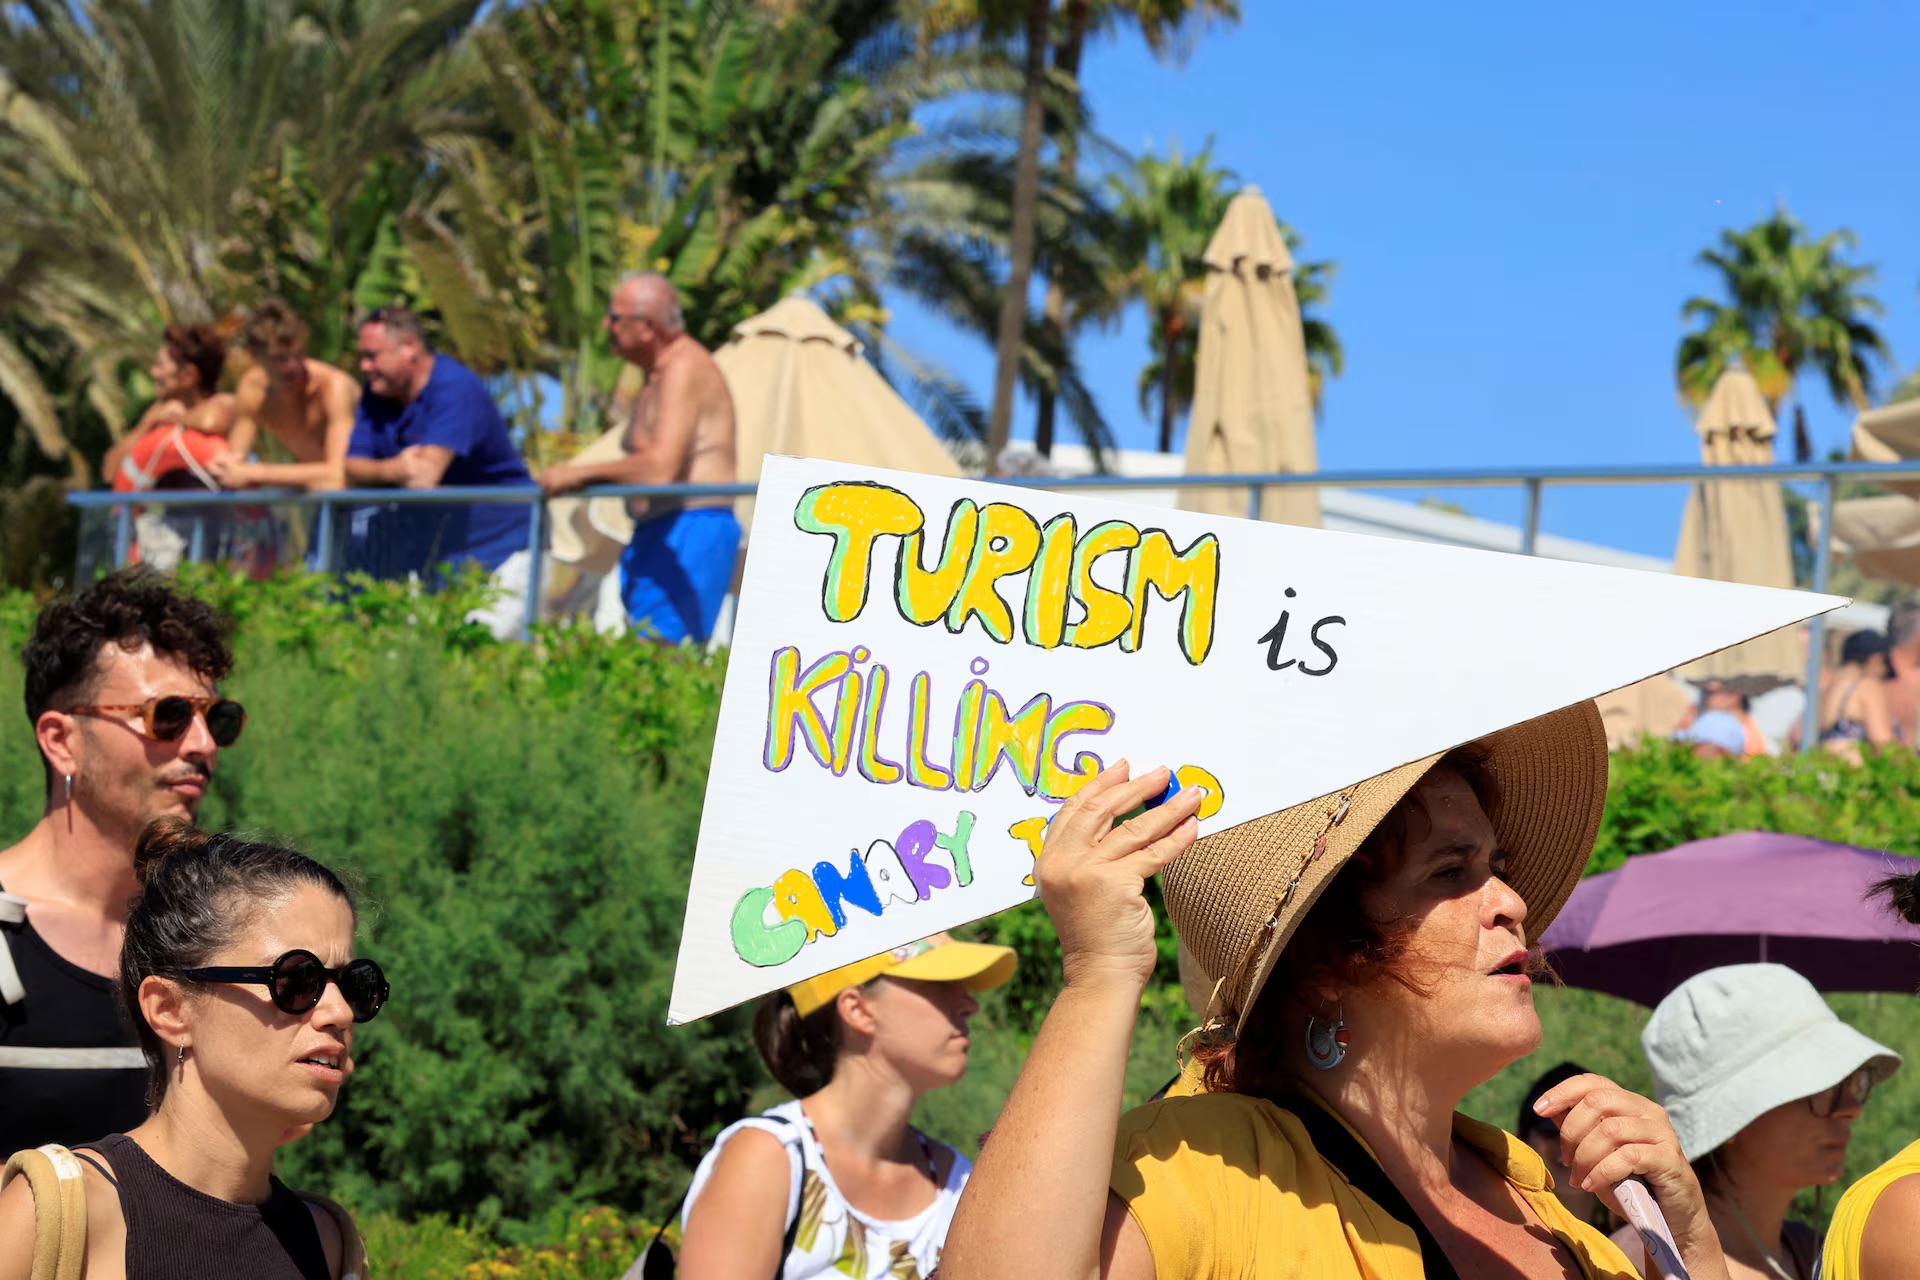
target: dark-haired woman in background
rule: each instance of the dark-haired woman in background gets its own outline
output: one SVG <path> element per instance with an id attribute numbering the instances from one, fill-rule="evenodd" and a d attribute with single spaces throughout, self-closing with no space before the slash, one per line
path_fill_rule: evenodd
<path id="1" fill-rule="evenodd" d="M 353 957 L 356 914 L 349 890 L 332 871 L 293 849 L 200 832 L 174 819 L 151 824 L 135 848 L 135 864 L 142 888 L 125 927 L 119 990 L 148 1061 L 151 1115 L 135 1129 L 74 1149 L 84 1167 L 87 1277 L 168 1280 L 216 1273 L 279 1280 L 339 1280 L 363 1267 L 352 1225 L 336 1208 L 293 1194 L 272 1173 L 276 1149 L 330 1115 L 351 1065 L 353 1026 L 377 1015 L 389 991 L 377 963 Z M 0 1191 L 0 1280 L 26 1280 L 33 1271 L 35 1202 L 23 1177 Z"/>
<path id="2" fill-rule="evenodd" d="M 968 1020 L 978 1008 L 973 993 L 1003 985 L 1013 974 L 1016 959 L 1011 949 L 958 942 L 939 935 L 794 985 L 761 1002 L 754 1021 L 755 1042 L 776 1080 L 798 1099 L 724 1129 L 696 1171 L 686 1202 L 679 1274 L 689 1280 L 770 1276 L 793 1280 L 828 1274 L 908 1280 L 930 1275 L 937 1264 L 955 1204 L 972 1166 L 962 1154 L 911 1127 L 911 1115 L 923 1094 L 958 1081 L 967 1069 Z"/>
<path id="3" fill-rule="evenodd" d="M 1820 1270 L 1821 1280 L 1907 1280 L 1920 1272 L 1920 1140 L 1915 1141 L 1853 1186 L 1841 1198 L 1827 1231 Z M 1920 926 L 1920 874 L 1893 876 L 1877 884 L 1873 892 L 1886 898 L 1892 910 L 1909 922 Z"/>
<path id="4" fill-rule="evenodd" d="M 1889 692 L 1893 673 L 1886 636 L 1877 633 L 1856 632 L 1846 637 L 1838 664 L 1823 682 L 1819 718 L 1821 743 L 1827 750 L 1859 764 L 1862 743 L 1881 749 L 1902 740 L 1891 714 Z"/>

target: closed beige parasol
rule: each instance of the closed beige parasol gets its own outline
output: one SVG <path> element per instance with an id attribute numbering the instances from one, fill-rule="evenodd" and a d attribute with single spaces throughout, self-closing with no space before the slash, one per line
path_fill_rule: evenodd
<path id="1" fill-rule="evenodd" d="M 1685 511 L 1673 571 L 1687 576 L 1781 588 L 1794 586 L 1785 510 L 1780 485 L 1770 480 L 1719 480 L 1696 483 Z M 1694 424 L 1700 437 L 1703 463 L 1710 466 L 1772 465 L 1776 425 L 1754 378 L 1737 364 L 1719 376 Z M 1681 670 L 1691 680 L 1740 675 L 1771 676 L 1796 682 L 1803 678 L 1803 666 L 1795 633 L 1789 628 L 1707 656 Z"/>
<path id="2" fill-rule="evenodd" d="M 731 390 L 736 414 L 738 479 L 757 483 L 766 454 L 789 455 L 950 477 L 961 472 L 940 441 L 862 354 L 862 344 L 808 298 L 790 297 L 734 327 L 731 340 L 714 356 Z M 743 529 L 751 529 L 752 499 L 740 499 L 737 509 Z"/>
<path id="3" fill-rule="evenodd" d="M 1185 459 L 1187 474 L 1318 471 L 1313 414 L 1301 318 L 1292 278 L 1293 262 L 1270 207 L 1257 188 L 1248 187 L 1235 197 L 1204 255 L 1207 273 L 1200 323 L 1194 401 L 1189 419 Z M 1266 489 L 1259 510 L 1262 519 L 1316 527 L 1321 523 L 1317 493 L 1310 486 Z M 1247 491 L 1223 487 L 1181 490 L 1181 505 L 1191 511 L 1240 516 L 1248 515 Z"/>
<path id="4" fill-rule="evenodd" d="M 1880 482 L 1893 493 L 1838 502 L 1833 521 L 1834 538 L 1852 554 L 1857 570 L 1871 578 L 1920 586 L 1920 480 L 1905 479 Z M 1885 406 L 1860 414 L 1853 429 L 1853 459 L 1867 462 L 1901 462 L 1920 458 L 1920 398 Z"/>

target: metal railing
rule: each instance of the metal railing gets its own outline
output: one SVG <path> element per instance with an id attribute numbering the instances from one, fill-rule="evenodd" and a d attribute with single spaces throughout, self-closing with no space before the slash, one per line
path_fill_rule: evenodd
<path id="1" fill-rule="evenodd" d="M 1270 488 L 1394 489 L 1519 488 L 1524 496 L 1520 554 L 1537 554 L 1543 491 L 1549 486 L 1564 487 L 1750 480 L 1817 483 L 1817 496 L 1809 498 L 1811 528 L 1828 530 L 1842 483 L 1920 480 L 1920 462 L 1785 464 L 1752 467 L 1624 466 L 1467 470 L 1337 471 L 1186 476 L 1029 476 L 994 478 L 997 483 L 1051 490 L 1163 490 L 1171 488 L 1248 488 L 1248 518 L 1259 518 L 1262 495 Z M 548 498 L 533 486 L 510 487 L 309 491 L 270 488 L 225 492 L 151 491 L 135 494 L 99 491 L 69 493 L 68 504 L 83 511 L 117 507 L 112 563 L 124 566 L 132 546 L 134 505 L 317 507 L 315 570 L 330 572 L 334 521 L 338 508 L 426 505 L 527 505 L 529 569 L 522 634 L 538 620 L 544 597 L 544 561 Z M 655 497 L 703 498 L 752 496 L 757 486 L 740 483 L 711 485 L 595 485 L 564 495 L 564 499 Z M 1815 746 L 1818 734 L 1820 680 L 1824 665 L 1825 617 L 1811 619 L 1802 728 L 1802 748 Z M 1816 538 L 1811 590 L 1824 593 L 1831 573 L 1832 537 Z M 203 559 L 204 541 L 197 523 L 184 557 L 193 563 Z"/>

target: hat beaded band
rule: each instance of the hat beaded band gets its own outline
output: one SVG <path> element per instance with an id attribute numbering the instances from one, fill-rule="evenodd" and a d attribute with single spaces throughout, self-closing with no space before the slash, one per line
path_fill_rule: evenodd
<path id="1" fill-rule="evenodd" d="M 1235 989 L 1249 967 L 1257 963 L 1266 953 L 1284 912 L 1291 903 L 1306 873 L 1327 850 L 1329 837 L 1345 818 L 1351 807 L 1355 789 L 1350 787 L 1338 794 L 1336 806 L 1326 812 L 1326 822 L 1307 853 L 1290 875 L 1264 925 L 1255 935 L 1239 963 L 1231 974 L 1217 981 L 1202 1024 L 1204 1028 L 1211 1029 L 1225 1022 L 1224 1011 L 1218 1007 L 1221 990 Z"/>

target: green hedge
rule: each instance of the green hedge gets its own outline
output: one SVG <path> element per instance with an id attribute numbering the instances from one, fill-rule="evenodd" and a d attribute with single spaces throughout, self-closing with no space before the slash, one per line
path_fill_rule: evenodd
<path id="1" fill-rule="evenodd" d="M 396 998 L 358 1041 L 359 1067 L 334 1118 L 285 1153 L 289 1180 L 335 1192 L 382 1226 L 393 1256 L 462 1256 L 475 1267 L 532 1266 L 590 1203 L 658 1220 L 715 1129 L 773 1093 L 737 1013 L 674 1030 L 663 1025 L 724 664 L 582 630 L 545 631 L 534 645 L 500 644 L 464 620 L 472 590 L 427 598 L 379 585 L 344 600 L 317 578 L 259 584 L 205 572 L 189 583 L 239 620 L 238 666 L 229 688 L 251 708 L 247 738 L 225 756 L 203 817 L 210 824 L 284 836 L 350 872 L 365 891 L 363 950 L 388 966 Z M 1920 855 L 1920 756 L 1894 751 L 1854 770 L 1819 755 L 1747 762 L 1701 762 L 1684 751 L 1657 746 L 1614 758 L 1609 804 L 1592 867 L 1733 829 L 1771 828 Z M 927 1100 L 921 1123 L 967 1150 L 992 1121 L 1058 981 L 1057 943 L 1037 903 L 985 922 L 974 931 L 1021 950 L 1020 980 L 987 1003 L 968 1080 Z M 1548 1040 L 1542 1053 L 1475 1092 L 1468 1109 L 1504 1124 L 1533 1072 L 1569 1055 L 1645 1087 L 1635 1038 L 1646 1011 L 1587 992 L 1542 993 Z M 1129 1096 L 1141 1097 L 1171 1074 L 1173 1045 L 1188 1021 L 1164 924 L 1162 982 L 1150 995 L 1129 1075 Z M 1854 1147 L 1858 1171 L 1920 1132 L 1920 1071 L 1899 1076 L 1868 1110 Z M 18 727 L 0 741 L 0 834 L 23 832 L 42 807 L 41 778 L 30 737 Z M 1835 1005 L 1911 1057 L 1920 1052 L 1907 997 L 1836 998 Z M 0 636 L 17 651 L 37 606 L 21 595 L 0 596 Z M 18 693 L 18 665 L 7 663 L 0 697 Z M 592 1231 L 626 1231 L 625 1219 L 605 1218 Z"/>

